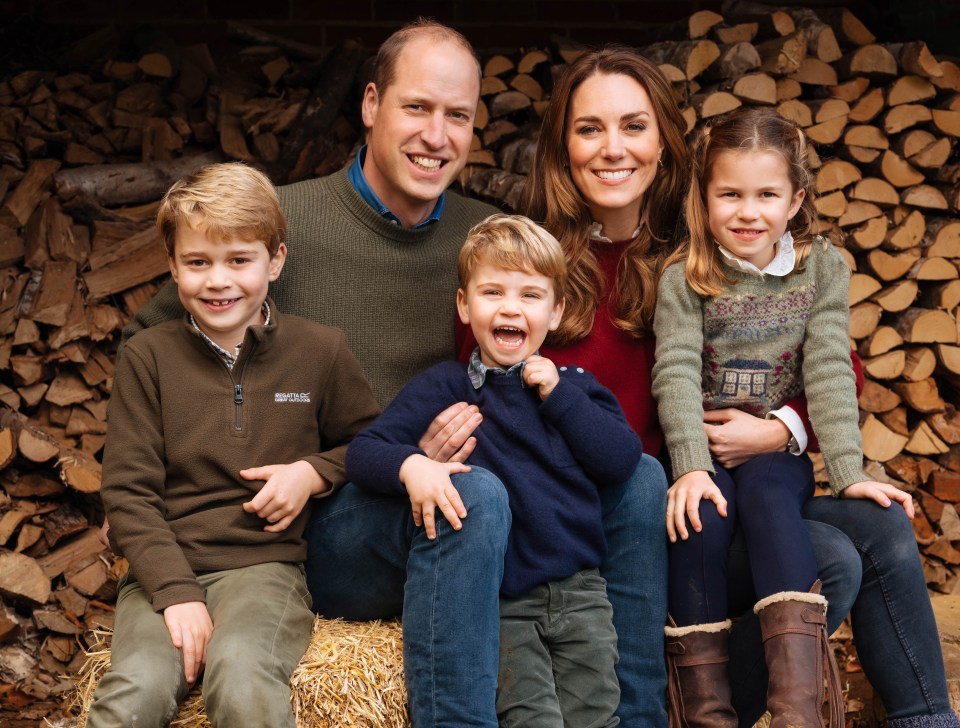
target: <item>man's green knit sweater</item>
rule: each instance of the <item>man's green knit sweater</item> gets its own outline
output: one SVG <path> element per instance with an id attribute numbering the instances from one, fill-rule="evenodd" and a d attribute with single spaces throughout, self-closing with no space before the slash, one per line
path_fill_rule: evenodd
<path id="1" fill-rule="evenodd" d="M 419 229 L 404 229 L 382 217 L 355 192 L 344 169 L 331 175 L 278 188 L 280 202 L 288 222 L 288 256 L 283 272 L 271 288 L 271 295 L 282 310 L 322 324 L 338 327 L 346 333 L 349 346 L 365 371 L 378 402 L 384 407 L 409 379 L 436 363 L 455 358 L 455 296 L 457 287 L 456 260 L 470 227 L 496 211 L 495 207 L 448 192 L 440 221 Z M 143 328 L 183 315 L 175 287 L 171 282 L 137 313 L 135 320 L 124 330 L 124 339 Z"/>
<path id="2" fill-rule="evenodd" d="M 684 262 L 668 267 L 659 284 L 655 323 L 657 342 L 653 390 L 676 477 L 694 470 L 714 471 L 702 422 L 704 409 L 737 408 L 761 417 L 804 392 L 807 398 L 811 423 L 820 443 L 834 493 L 864 479 L 854 372 L 850 366 L 848 293 L 850 272 L 838 251 L 826 241 L 816 240 L 802 269 L 783 277 L 745 273 L 729 267 L 724 271 L 735 282 L 714 298 L 703 299 L 686 283 Z"/>

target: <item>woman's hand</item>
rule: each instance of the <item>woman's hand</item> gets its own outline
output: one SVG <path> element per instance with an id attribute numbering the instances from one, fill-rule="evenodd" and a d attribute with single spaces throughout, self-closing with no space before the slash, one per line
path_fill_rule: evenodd
<path id="1" fill-rule="evenodd" d="M 704 428 L 709 441 L 709 447 L 712 457 L 725 468 L 733 468 L 752 458 L 762 454 L 784 451 L 790 438 L 790 431 L 782 421 L 776 418 L 766 419 L 749 414 L 737 409 L 729 408 L 704 412 Z"/>
<path id="2" fill-rule="evenodd" d="M 689 519 L 692 528 L 699 533 L 702 529 L 699 513 L 699 504 L 702 499 L 712 500 L 716 505 L 718 513 L 725 518 L 727 514 L 727 503 L 720 490 L 706 471 L 698 470 L 685 473 L 668 489 L 667 500 L 666 525 L 670 542 L 675 543 L 678 535 L 683 541 L 689 537 L 685 520 Z"/>

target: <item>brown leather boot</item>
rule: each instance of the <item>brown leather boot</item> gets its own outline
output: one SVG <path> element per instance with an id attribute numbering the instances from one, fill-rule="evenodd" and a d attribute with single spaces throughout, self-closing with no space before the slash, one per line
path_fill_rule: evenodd
<path id="1" fill-rule="evenodd" d="M 754 606 L 754 611 L 759 617 L 769 678 L 767 697 L 767 707 L 772 717 L 770 728 L 823 728 L 824 675 L 825 671 L 830 687 L 830 726 L 837 728 L 844 726 L 844 716 L 839 673 L 826 631 L 826 615 L 827 601 L 820 593 L 821 582 L 817 580 L 809 592 L 781 592 L 762 599 Z"/>
<path id="2" fill-rule="evenodd" d="M 728 660 L 728 642 L 731 620 L 721 622 L 683 627 L 665 627 L 668 674 L 668 709 L 671 728 L 737 728 L 738 720 L 731 703 L 731 692 L 727 672 Z"/>

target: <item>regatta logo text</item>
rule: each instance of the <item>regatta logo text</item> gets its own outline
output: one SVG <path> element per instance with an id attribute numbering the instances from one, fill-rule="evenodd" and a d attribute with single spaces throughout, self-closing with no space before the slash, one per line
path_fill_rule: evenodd
<path id="1" fill-rule="evenodd" d="M 292 402 L 297 403 L 310 403 L 310 392 L 275 392 L 275 402 L 278 403 Z"/>

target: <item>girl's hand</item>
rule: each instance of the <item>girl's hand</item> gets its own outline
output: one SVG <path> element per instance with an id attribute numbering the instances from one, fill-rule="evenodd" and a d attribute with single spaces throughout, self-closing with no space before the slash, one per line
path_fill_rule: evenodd
<path id="1" fill-rule="evenodd" d="M 675 543 L 678 535 L 685 541 L 689 536 L 686 525 L 687 517 L 694 530 L 699 533 L 703 528 L 699 516 L 699 505 L 701 500 L 706 499 L 714 502 L 720 515 L 724 517 L 727 515 L 727 503 L 720 490 L 706 471 L 690 471 L 679 478 L 668 490 L 666 520 L 668 536 L 671 543 Z"/>
<path id="2" fill-rule="evenodd" d="M 915 515 L 913 500 L 911 495 L 891 485 L 875 481 L 863 481 L 850 485 L 841 492 L 841 498 L 872 499 L 886 509 L 895 501 L 900 503 L 909 519 L 913 519 Z"/>

